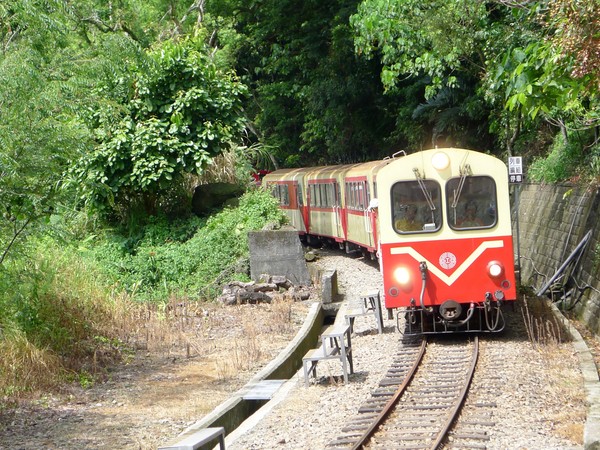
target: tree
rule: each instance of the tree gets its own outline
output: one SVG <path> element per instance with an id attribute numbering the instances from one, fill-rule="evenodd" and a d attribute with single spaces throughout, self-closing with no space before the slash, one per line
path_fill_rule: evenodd
<path id="1" fill-rule="evenodd" d="M 600 56 L 597 50 L 600 39 L 600 7 L 595 0 L 579 0 L 575 2 L 562 0 L 554 2 L 532 2 L 514 13 L 537 25 L 537 36 L 521 45 L 507 48 L 493 78 L 492 89 L 503 93 L 506 109 L 530 121 L 534 121 L 539 117 L 560 130 L 564 144 L 568 144 L 570 131 L 580 131 L 597 127 L 600 118 L 597 98 L 600 86 L 598 71 L 600 67 Z"/>
<path id="2" fill-rule="evenodd" d="M 123 210 L 126 217 L 142 206 L 147 214 L 155 213 L 171 187 L 186 173 L 200 174 L 216 155 L 240 139 L 246 124 L 242 109 L 242 98 L 246 90 L 233 74 L 218 70 L 199 39 L 185 38 L 178 41 L 167 41 L 150 52 L 147 61 L 132 69 L 121 98 L 108 99 L 98 111 L 94 112 L 91 123 L 97 144 L 93 150 L 84 154 L 72 172 L 75 181 L 83 186 L 82 198 L 106 213 L 112 214 Z"/>
<path id="3" fill-rule="evenodd" d="M 73 100 L 80 88 L 77 61 L 69 51 L 72 41 L 65 37 L 69 28 L 63 16 L 55 14 L 52 1 L 39 5 L 34 2 L 8 2 L 0 6 L 0 40 L 2 47 L 0 58 L 0 263 L 5 262 L 10 253 L 35 226 L 44 222 L 64 199 L 64 192 L 61 188 L 64 174 L 72 152 L 84 148 L 88 140 L 87 131 L 74 115 L 75 104 Z"/>
<path id="4" fill-rule="evenodd" d="M 355 46 L 357 54 L 367 58 L 380 59 L 383 65 L 380 77 L 387 94 L 403 96 L 407 105 L 414 101 L 414 96 L 418 94 L 418 102 L 408 114 L 404 112 L 403 118 L 410 130 L 422 130 L 421 143 L 412 139 L 413 147 L 437 145 L 463 145 L 475 148 L 489 148 L 493 146 L 493 139 L 489 132 L 487 120 L 492 113 L 493 106 L 485 100 L 483 87 L 489 65 L 513 38 L 509 25 L 508 8 L 501 8 L 491 3 L 475 0 L 427 1 L 407 0 L 365 0 L 360 5 L 356 14 L 350 19 L 355 33 Z"/>
<path id="5" fill-rule="evenodd" d="M 256 139 L 275 150 L 283 166 L 290 166 L 357 161 L 389 155 L 389 147 L 396 145 L 384 141 L 393 131 L 396 119 L 395 111 L 388 109 L 378 80 L 379 62 L 356 58 L 353 52 L 352 32 L 348 23 L 350 15 L 356 11 L 357 0 L 316 1 L 268 0 L 261 2 L 229 1 L 207 2 L 206 22 L 215 24 L 216 41 L 234 55 L 236 71 L 249 86 L 251 95 L 246 107 Z M 231 22 L 223 23 L 223 17 L 233 18 Z"/>
<path id="6" fill-rule="evenodd" d="M 457 0 L 448 1 L 430 0 L 423 1 L 419 0 L 365 0 L 360 5 L 357 13 L 350 19 L 356 33 L 355 42 L 357 52 L 367 57 L 379 56 L 384 64 L 380 79 L 387 90 L 393 89 L 404 77 L 428 77 L 429 81 L 425 94 L 426 98 L 430 98 L 443 87 L 455 87 L 457 82 L 457 74 L 481 68 L 485 59 L 485 27 L 488 23 L 488 12 L 485 2 Z"/>

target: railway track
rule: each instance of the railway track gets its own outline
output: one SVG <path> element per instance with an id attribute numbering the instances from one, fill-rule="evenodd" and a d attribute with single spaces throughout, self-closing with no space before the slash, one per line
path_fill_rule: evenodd
<path id="1" fill-rule="evenodd" d="M 428 344 L 426 339 L 418 339 L 405 343 L 386 375 L 369 399 L 359 408 L 358 413 L 342 430 L 342 434 L 327 444 L 329 449 L 357 449 L 362 448 L 385 449 L 438 449 L 446 438 L 451 426 L 458 414 L 468 391 L 478 358 L 478 337 L 472 341 L 438 341 Z"/>

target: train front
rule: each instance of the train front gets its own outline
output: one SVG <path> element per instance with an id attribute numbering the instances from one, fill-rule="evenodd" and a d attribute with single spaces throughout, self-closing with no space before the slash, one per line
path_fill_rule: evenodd
<path id="1" fill-rule="evenodd" d="M 404 333 L 416 334 L 490 331 L 497 332 L 504 328 L 503 305 L 516 299 L 516 293 L 507 170 L 503 162 L 496 158 L 479 152 L 450 148 L 423 151 L 397 159 L 382 169 L 376 178 L 379 202 L 380 260 L 384 280 L 385 304 L 388 309 L 395 309 L 406 318 Z"/>

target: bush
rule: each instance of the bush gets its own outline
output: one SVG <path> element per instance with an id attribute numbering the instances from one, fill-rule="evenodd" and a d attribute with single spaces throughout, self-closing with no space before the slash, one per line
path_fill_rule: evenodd
<path id="1" fill-rule="evenodd" d="M 531 164 L 527 174 L 529 179 L 540 182 L 553 183 L 565 181 L 572 177 L 574 174 L 578 173 L 578 169 L 583 162 L 583 156 L 582 143 L 574 137 L 569 136 L 569 140 L 567 142 L 561 132 L 556 136 L 548 154 L 545 158 L 536 158 Z"/>
<path id="2" fill-rule="evenodd" d="M 236 209 L 226 209 L 208 220 L 195 218 L 171 222 L 163 218 L 154 218 L 137 235 L 127 237 L 113 232 L 104 236 L 73 241 L 75 245 L 50 239 L 31 239 L 29 251 L 5 263 L 0 269 L 0 401 L 17 398 L 24 392 L 51 387 L 61 380 L 78 380 L 81 385 L 89 385 L 99 370 L 124 356 L 125 344 L 135 345 L 144 320 L 149 311 L 160 312 L 163 305 L 174 299 L 199 298 L 199 291 L 248 253 L 247 231 L 259 229 L 269 222 L 283 223 L 284 217 L 273 197 L 264 190 L 255 190 L 244 195 Z M 133 302 L 133 298 L 160 301 L 161 305 Z M 228 271 L 229 277 L 240 278 L 240 274 Z M 92 249 L 83 247 L 96 241 Z M 124 287 L 134 295 L 123 293 Z"/>
<path id="3" fill-rule="evenodd" d="M 97 270 L 82 261 L 72 250 L 48 239 L 40 241 L 31 240 L 29 251 L 5 265 L 0 273 L 0 385 L 0 396 L 14 397 L 23 392 L 39 389 L 52 385 L 69 371 L 78 371 L 92 360 L 98 348 L 97 339 L 109 333 L 110 319 L 110 308 L 106 286 Z"/>
<path id="4" fill-rule="evenodd" d="M 92 249 L 91 255 L 110 278 L 129 293 L 140 299 L 166 301 L 172 293 L 198 299 L 199 292 L 205 285 L 215 280 L 223 270 L 233 265 L 241 258 L 247 256 L 248 248 L 247 231 L 260 229 L 269 222 L 283 223 L 285 219 L 274 198 L 266 191 L 259 189 L 243 194 L 237 208 L 227 208 L 207 220 L 191 218 L 186 222 L 170 222 L 164 218 L 155 218 L 136 236 L 130 238 L 115 233 L 107 237 Z M 231 276 L 236 277 L 234 271 Z"/>

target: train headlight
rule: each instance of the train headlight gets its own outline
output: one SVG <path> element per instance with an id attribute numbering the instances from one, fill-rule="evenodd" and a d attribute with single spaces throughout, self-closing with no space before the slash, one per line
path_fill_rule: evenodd
<path id="1" fill-rule="evenodd" d="M 504 269 L 501 263 L 497 261 L 493 261 L 488 264 L 487 268 L 488 272 L 491 277 L 496 278 L 502 275 L 504 271 Z"/>
<path id="2" fill-rule="evenodd" d="M 399 284 L 403 286 L 407 285 L 410 281 L 411 278 L 410 273 L 407 268 L 403 267 L 398 267 L 394 272 L 394 278 Z"/>
<path id="3" fill-rule="evenodd" d="M 432 156 L 432 160 L 431 163 L 434 168 L 439 171 L 445 170 L 449 166 L 450 162 L 450 160 L 447 154 L 443 152 L 437 152 Z"/>

